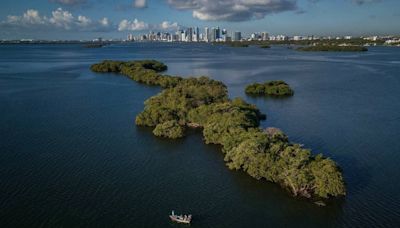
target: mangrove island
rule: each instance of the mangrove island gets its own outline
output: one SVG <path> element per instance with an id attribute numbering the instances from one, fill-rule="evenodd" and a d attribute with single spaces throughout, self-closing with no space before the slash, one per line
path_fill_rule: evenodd
<path id="1" fill-rule="evenodd" d="M 105 61 L 91 66 L 91 70 L 95 72 L 109 72 L 120 73 L 138 82 L 150 85 L 157 85 L 165 88 L 160 93 L 146 100 L 144 110 L 136 116 L 136 124 L 140 126 L 146 126 L 154 128 L 153 133 L 158 136 L 169 138 L 176 138 L 183 137 L 186 129 L 191 126 L 202 130 L 205 143 L 220 145 L 225 156 L 224 159 L 228 167 L 235 170 L 242 170 L 257 180 L 263 179 L 279 184 L 294 195 L 314 199 L 319 199 L 343 196 L 346 194 L 345 186 L 341 170 L 334 161 L 322 155 L 313 155 L 309 149 L 303 149 L 301 145 L 289 142 L 288 137 L 281 131 L 275 128 L 259 129 L 260 121 L 265 118 L 255 105 L 249 104 L 239 98 L 229 99 L 226 85 L 221 82 L 206 77 L 192 78 L 185 78 L 160 74 L 167 69 L 167 66 L 154 60 L 146 60 L 142 61 Z"/>
<path id="2" fill-rule="evenodd" d="M 369 50 L 365 47 L 353 45 L 346 46 L 332 45 L 314 45 L 316 46 L 312 46 L 300 47 L 296 49 L 300 51 L 317 52 L 364 52 Z"/>
<path id="3" fill-rule="evenodd" d="M 280 80 L 276 81 L 270 81 L 263 83 L 254 83 L 249 85 L 245 88 L 245 92 L 246 94 L 255 95 L 276 96 L 291 96 L 295 93 L 294 92 L 286 82 Z"/>

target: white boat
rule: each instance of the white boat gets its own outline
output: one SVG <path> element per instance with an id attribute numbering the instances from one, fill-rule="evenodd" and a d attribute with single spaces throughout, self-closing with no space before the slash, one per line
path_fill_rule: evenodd
<path id="1" fill-rule="evenodd" d="M 173 210 L 170 216 L 169 214 L 170 219 L 174 222 L 181 223 L 189 224 L 191 223 L 192 215 L 188 214 L 190 215 L 175 215 L 174 211 Z"/>

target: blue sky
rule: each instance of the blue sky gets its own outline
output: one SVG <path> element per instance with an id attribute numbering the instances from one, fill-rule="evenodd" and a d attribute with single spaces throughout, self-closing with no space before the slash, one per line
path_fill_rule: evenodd
<path id="1" fill-rule="evenodd" d="M 187 26 L 209 27 L 218 26 L 225 28 L 229 31 L 239 30 L 246 34 L 253 32 L 267 31 L 271 34 L 304 35 L 400 35 L 400 0 L 394 0 L 34 0 L 2 0 L 0 10 L 0 39 L 19 39 L 23 38 L 50 39 L 91 39 L 96 37 L 113 38 L 123 38 L 130 33 L 136 34 L 145 33 L 150 30 L 157 31 L 176 31 L 177 28 Z"/>

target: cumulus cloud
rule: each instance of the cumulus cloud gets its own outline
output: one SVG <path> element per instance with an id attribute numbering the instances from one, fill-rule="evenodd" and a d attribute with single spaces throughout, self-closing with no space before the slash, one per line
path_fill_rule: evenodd
<path id="1" fill-rule="evenodd" d="M 33 9 L 29 9 L 21 16 L 9 15 L 5 21 L 0 22 L 0 27 L 4 27 L 9 28 L 18 29 L 18 28 L 35 30 L 40 29 L 57 29 L 66 30 L 89 31 L 94 31 L 105 30 L 110 28 L 110 24 L 107 18 L 103 18 L 97 21 L 93 21 L 93 20 L 87 17 L 82 15 L 74 16 L 68 11 L 58 8 L 52 12 L 50 17 L 40 15 L 39 11 Z"/>
<path id="2" fill-rule="evenodd" d="M 87 3 L 87 0 L 49 0 L 50 2 L 57 3 L 63 5 L 67 5 L 71 6 L 75 5 L 79 5 Z"/>
<path id="3" fill-rule="evenodd" d="M 147 7 L 147 3 L 146 0 L 134 0 L 133 3 L 133 7 L 136 8 L 145 8 Z"/>
<path id="4" fill-rule="evenodd" d="M 172 23 L 172 22 L 167 21 L 163 21 L 160 25 L 160 27 L 159 25 L 160 29 L 165 30 L 178 30 L 179 28 L 179 26 L 177 22 Z"/>
<path id="5" fill-rule="evenodd" d="M 217 0 L 167 0 L 168 4 L 177 9 L 182 10 L 191 10 L 193 17 L 201 20 L 222 21 L 244 21 L 254 19 L 260 19 L 269 14 L 287 11 L 293 11 L 297 9 L 296 0 Z"/>
<path id="6" fill-rule="evenodd" d="M 132 21 L 130 21 L 126 19 L 125 19 L 120 22 L 118 27 L 118 31 L 140 31 L 149 29 L 149 24 L 146 23 L 142 21 L 137 20 L 139 19 L 135 19 Z"/>

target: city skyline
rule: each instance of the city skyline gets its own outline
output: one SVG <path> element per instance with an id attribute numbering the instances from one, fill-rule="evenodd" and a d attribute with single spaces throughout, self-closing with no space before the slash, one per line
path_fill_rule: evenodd
<path id="1" fill-rule="evenodd" d="M 95 0 L 39 0 L 34 2 L 25 0 L 14 1 L 4 0 L 3 6 L 0 10 L 0 39 L 91 39 L 97 37 L 103 37 L 107 39 L 117 38 L 125 39 L 128 34 L 138 35 L 151 31 L 157 31 L 174 33 L 180 29 L 214 27 L 227 28 L 230 32 L 239 31 L 245 36 L 249 36 L 255 32 L 267 32 L 271 34 L 284 34 L 289 36 L 302 35 L 331 36 L 392 35 L 399 35 L 400 32 L 396 23 L 400 18 L 400 13 L 397 12 L 400 7 L 400 2 L 393 0 L 339 0 L 335 2 L 330 2 L 326 0 L 224 0 L 216 1 L 194 0 L 187 1 L 179 0 L 129 0 L 123 1 Z"/>

